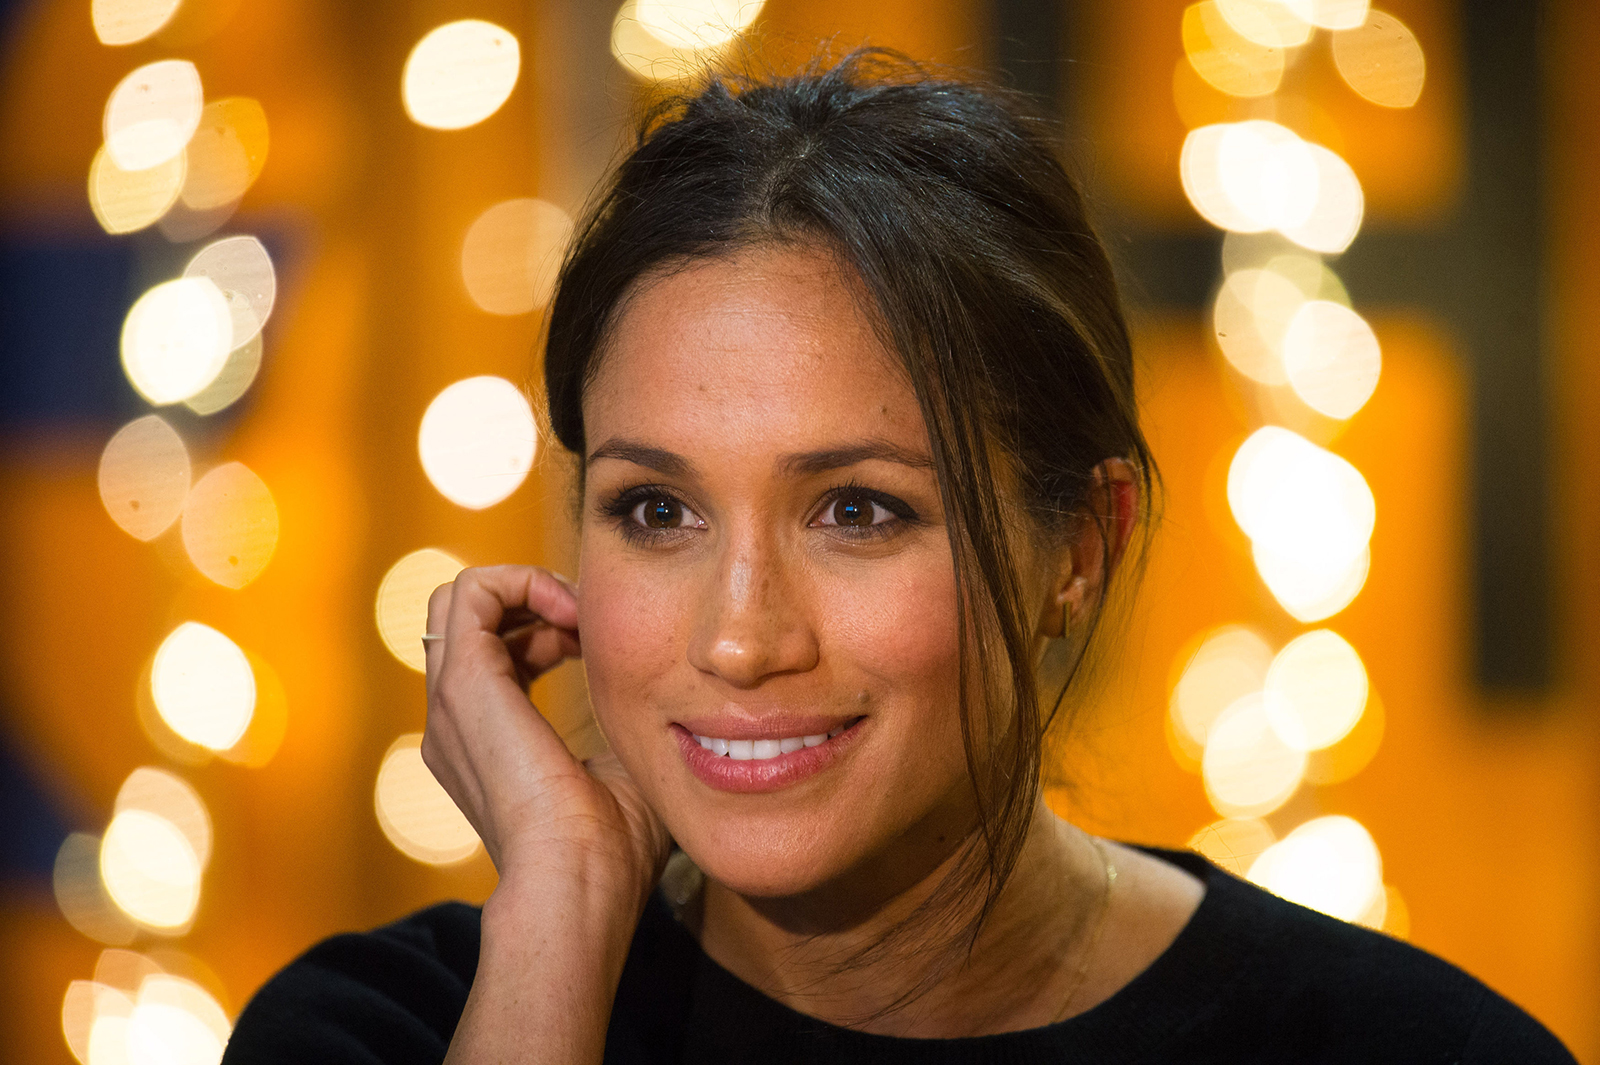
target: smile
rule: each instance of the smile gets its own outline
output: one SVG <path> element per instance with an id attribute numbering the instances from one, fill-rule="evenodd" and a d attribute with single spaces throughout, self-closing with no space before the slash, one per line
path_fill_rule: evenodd
<path id="1" fill-rule="evenodd" d="M 848 720 L 773 722 L 762 727 L 752 722 L 714 722 L 674 724 L 671 729 L 688 770 L 703 784 L 717 791 L 737 793 L 758 793 L 778 791 L 822 773 L 854 746 L 863 731 L 864 716 Z M 722 738 L 709 733 L 736 730 L 745 734 Z"/>
<path id="2" fill-rule="evenodd" d="M 817 747 L 842 733 L 847 726 L 840 726 L 828 732 L 775 739 L 727 739 L 691 734 L 701 747 L 717 756 L 740 761 L 771 759 L 803 749 Z"/>

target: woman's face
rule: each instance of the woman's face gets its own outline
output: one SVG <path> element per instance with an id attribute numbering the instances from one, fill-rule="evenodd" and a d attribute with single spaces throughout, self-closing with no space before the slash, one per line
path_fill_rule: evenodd
<path id="1" fill-rule="evenodd" d="M 708 875 L 745 896 L 789 896 L 837 883 L 911 881 L 946 857 L 971 825 L 971 800 L 958 716 L 955 592 L 951 555 L 924 421 L 905 373 L 877 338 L 836 260 L 812 250 L 767 247 L 691 264 L 648 281 L 626 303 L 583 404 L 587 442 L 579 601 L 581 639 L 593 706 L 615 752 L 677 841 Z"/>

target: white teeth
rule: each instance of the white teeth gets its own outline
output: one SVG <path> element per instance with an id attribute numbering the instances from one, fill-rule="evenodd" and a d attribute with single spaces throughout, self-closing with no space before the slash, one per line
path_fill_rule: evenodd
<path id="1" fill-rule="evenodd" d="M 827 733 L 776 739 L 742 740 L 730 740 L 693 734 L 693 739 L 703 748 L 720 757 L 725 756 L 737 760 L 764 760 L 795 752 L 805 748 L 819 746 L 845 730 L 842 726 Z"/>

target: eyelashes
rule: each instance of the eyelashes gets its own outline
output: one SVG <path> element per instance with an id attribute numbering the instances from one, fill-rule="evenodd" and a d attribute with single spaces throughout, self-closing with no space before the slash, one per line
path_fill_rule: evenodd
<path id="1" fill-rule="evenodd" d="M 833 536 L 855 542 L 884 540 L 895 536 L 920 520 L 914 508 L 899 498 L 852 481 L 828 489 L 812 509 L 807 528 L 825 529 Z M 667 546 L 705 528 L 705 520 L 672 488 L 657 483 L 629 487 L 601 502 L 598 509 L 630 543 Z"/>

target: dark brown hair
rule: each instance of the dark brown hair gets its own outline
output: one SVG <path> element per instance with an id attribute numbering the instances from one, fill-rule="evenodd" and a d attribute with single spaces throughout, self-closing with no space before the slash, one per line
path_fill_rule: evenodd
<path id="1" fill-rule="evenodd" d="M 832 251 L 863 283 L 885 342 L 902 359 L 926 423 L 947 519 L 958 592 L 962 728 L 981 826 L 949 879 L 916 916 L 954 913 L 956 903 L 982 890 L 983 904 L 966 929 L 974 935 L 1019 857 L 1039 791 L 1041 744 L 1076 669 L 1070 669 L 1047 709 L 1035 674 L 1032 624 L 1017 573 L 1017 536 L 1068 537 L 1091 514 L 1090 492 L 1096 467 L 1112 456 L 1130 460 L 1144 501 L 1153 489 L 1154 467 L 1136 416 L 1130 340 L 1106 252 L 1086 219 L 1082 197 L 1052 149 L 1049 129 L 1003 93 L 931 74 L 899 56 L 871 49 L 801 75 L 777 78 L 709 76 L 695 89 L 663 101 L 645 117 L 635 145 L 582 223 L 565 261 L 548 325 L 545 377 L 553 435 L 581 460 L 585 450 L 582 398 L 619 308 L 636 281 L 676 263 L 774 241 L 817 244 Z M 1003 500 L 1019 491 L 1036 529 L 1007 518 Z M 1010 712 L 973 717 L 967 691 L 975 690 Z"/>

